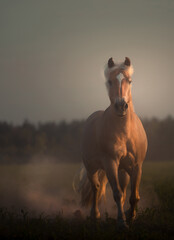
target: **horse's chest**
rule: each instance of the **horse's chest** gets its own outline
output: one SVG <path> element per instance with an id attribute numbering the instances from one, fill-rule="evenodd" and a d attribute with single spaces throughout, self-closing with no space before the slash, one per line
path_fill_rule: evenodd
<path id="1" fill-rule="evenodd" d="M 127 154 L 127 148 L 125 142 L 116 142 L 113 146 L 113 151 L 116 157 L 120 158 L 119 159 L 126 156 Z"/>
<path id="2" fill-rule="evenodd" d="M 135 146 L 134 141 L 130 140 L 127 135 L 124 134 L 120 135 L 110 134 L 106 138 L 102 139 L 105 141 L 102 141 L 102 146 L 105 152 L 113 158 L 116 158 L 120 160 L 122 159 L 126 159 L 126 161 L 124 162 L 133 163 L 135 160 Z"/>
<path id="3" fill-rule="evenodd" d="M 127 155 L 127 141 L 126 137 L 123 136 L 119 137 L 115 137 L 115 135 L 110 135 L 110 136 L 102 140 L 102 145 L 101 143 L 102 148 L 106 153 L 115 158 L 115 157 L 119 158 L 124 157 Z"/>

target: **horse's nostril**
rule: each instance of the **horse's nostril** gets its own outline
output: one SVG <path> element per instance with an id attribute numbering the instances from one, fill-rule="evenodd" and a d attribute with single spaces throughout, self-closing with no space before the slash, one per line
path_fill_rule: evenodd
<path id="1" fill-rule="evenodd" d="M 124 107 L 125 107 L 126 110 L 128 108 L 128 104 L 126 103 Z"/>
<path id="2" fill-rule="evenodd" d="M 121 102 L 116 102 L 115 105 L 114 105 L 116 110 L 119 111 L 117 110 L 123 111 L 127 110 L 128 106 L 128 104 L 124 101 L 119 101 Z"/>
<path id="3" fill-rule="evenodd" d="M 127 110 L 128 106 L 128 104 L 124 101 L 122 104 L 122 109 L 123 111 Z"/>

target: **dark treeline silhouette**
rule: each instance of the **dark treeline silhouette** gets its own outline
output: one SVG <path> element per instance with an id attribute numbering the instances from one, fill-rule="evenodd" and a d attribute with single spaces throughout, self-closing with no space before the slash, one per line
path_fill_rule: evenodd
<path id="1" fill-rule="evenodd" d="M 28 121 L 24 121 L 22 125 L 15 126 L 15 125 L 5 122 L 0 122 L 0 163 L 29 163 L 33 157 L 40 160 L 48 156 L 56 161 L 71 162 L 77 162 L 81 161 L 81 153 L 80 149 L 81 143 L 84 124 L 84 121 L 74 121 L 70 123 L 63 121 L 59 123 L 50 122 L 48 123 L 40 123 L 36 126 Z M 151 119 L 145 119 L 142 121 L 148 137 L 148 150 L 146 160 L 155 161 L 168 161 L 174 159 L 174 119 L 170 117 L 165 118 L 167 119 L 161 120 L 155 118 Z"/>

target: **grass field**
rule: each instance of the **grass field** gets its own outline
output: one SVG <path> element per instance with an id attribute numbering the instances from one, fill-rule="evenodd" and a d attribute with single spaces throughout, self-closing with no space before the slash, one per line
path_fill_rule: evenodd
<path id="1" fill-rule="evenodd" d="M 126 232 L 122 232 L 117 228 L 116 215 L 116 209 L 110 189 L 107 190 L 107 204 L 102 206 L 102 220 L 94 223 L 88 216 L 88 211 L 83 211 L 79 205 L 79 196 L 73 192 L 72 183 L 75 174 L 79 168 L 79 164 L 51 164 L 47 163 L 41 164 L 19 165 L 0 165 L 0 237 L 3 239 L 174 239 L 174 162 L 145 162 L 143 168 L 143 173 L 140 190 L 140 194 L 141 198 L 137 217 L 134 223 L 130 225 L 130 229 Z M 83 218 L 76 217 L 74 213 L 77 209 L 81 210 Z M 128 200 L 125 207 L 128 208 Z"/>

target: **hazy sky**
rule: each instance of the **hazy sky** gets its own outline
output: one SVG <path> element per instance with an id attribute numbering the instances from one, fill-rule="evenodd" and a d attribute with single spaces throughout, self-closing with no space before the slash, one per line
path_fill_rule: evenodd
<path id="1" fill-rule="evenodd" d="M 68 120 L 85 118 L 94 111 L 106 108 L 109 104 L 105 83 L 101 73 L 104 65 L 110 56 L 117 60 L 123 60 L 127 55 L 132 61 L 134 69 L 132 92 L 135 110 L 141 117 L 150 117 L 154 116 L 162 118 L 168 115 L 174 115 L 174 80 L 173 76 L 174 44 L 174 0 L 168 0 L 86 0 L 75 0 L 71 1 L 47 0 L 0 0 L 0 119 L 15 123 L 21 123 L 25 118 L 33 122 L 58 121 L 64 119 Z"/>

